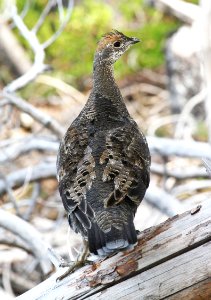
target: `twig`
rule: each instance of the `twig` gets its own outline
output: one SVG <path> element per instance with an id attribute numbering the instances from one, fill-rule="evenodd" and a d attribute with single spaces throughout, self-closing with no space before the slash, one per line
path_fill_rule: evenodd
<path id="1" fill-rule="evenodd" d="M 41 163 L 35 166 L 30 168 L 31 170 L 30 178 L 28 178 L 28 182 L 37 181 L 48 178 L 55 178 L 56 176 L 56 166 L 55 162 L 51 163 Z M 25 181 L 26 175 L 28 172 L 28 168 L 24 168 L 19 170 L 8 175 L 7 178 L 8 183 L 12 189 L 13 187 L 24 185 L 23 184 Z M 0 180 L 0 195 L 4 194 L 6 192 L 6 188 L 4 182 L 5 181 Z"/>
<path id="2" fill-rule="evenodd" d="M 148 134 L 154 136 L 157 130 L 161 127 L 168 124 L 176 123 L 178 120 L 178 116 L 177 114 L 160 117 L 155 119 L 155 116 L 153 116 L 153 121 L 150 125 L 148 129 Z"/>
<path id="3" fill-rule="evenodd" d="M 11 8 L 11 16 L 14 23 L 23 37 L 27 40 L 30 46 L 34 53 L 34 62 L 31 68 L 25 73 L 24 74 L 13 81 L 4 88 L 4 91 L 8 93 L 12 93 L 24 86 L 31 81 L 36 78 L 37 75 L 41 73 L 48 68 L 47 67 L 43 62 L 44 62 L 45 54 L 44 50 L 35 34 L 27 28 L 22 19 L 18 14 L 17 12 L 17 8 L 13 5 Z"/>
<path id="4" fill-rule="evenodd" d="M 191 112 L 195 106 L 202 102 L 206 97 L 207 93 L 206 89 L 204 89 L 201 91 L 196 95 L 191 98 L 185 105 L 181 113 L 178 117 L 178 121 L 175 130 L 175 135 L 174 133 L 175 138 L 183 138 L 184 128 L 185 125 Z"/>
<path id="5" fill-rule="evenodd" d="M 166 95 L 166 91 L 163 89 L 157 86 L 151 84 L 145 83 L 140 83 L 138 84 L 134 84 L 121 89 L 122 96 L 125 97 L 132 95 L 139 92 L 144 93 L 151 95 L 155 95 L 159 97 L 162 96 L 162 98 Z"/>
<path id="6" fill-rule="evenodd" d="M 36 80 L 36 82 L 40 83 L 45 84 L 54 88 L 71 97 L 72 99 L 81 104 L 85 104 L 85 100 L 86 100 L 85 96 L 75 88 L 66 83 L 60 79 L 58 78 L 54 78 L 50 76 L 46 75 L 39 75 Z"/>
<path id="7" fill-rule="evenodd" d="M 4 263 L 3 267 L 2 278 L 2 283 L 4 288 L 7 292 L 9 294 L 13 296 L 14 296 L 14 293 L 12 288 L 10 278 L 11 268 L 11 264 L 9 261 L 8 263 Z"/>
<path id="8" fill-rule="evenodd" d="M 211 176 L 211 160 L 204 158 L 202 160 L 205 166 L 207 172 L 210 178 Z"/>
<path id="9" fill-rule="evenodd" d="M 47 15 L 48 15 L 52 7 L 55 5 L 56 1 L 54 0 L 49 0 L 46 5 L 42 12 L 41 13 L 39 18 L 37 22 L 33 28 L 32 29 L 32 33 L 33 31 L 35 35 L 37 32 L 43 24 Z"/>
<path id="10" fill-rule="evenodd" d="M 48 254 L 51 260 L 51 261 L 55 267 L 56 271 L 60 270 L 61 268 L 61 264 L 65 262 L 63 258 L 54 251 L 53 248 L 49 247 L 48 250 Z"/>
<path id="11" fill-rule="evenodd" d="M 18 237 L 11 234 L 6 234 L 5 230 L 3 229 L 2 228 L 0 235 L 0 244 L 2 245 L 6 245 L 10 247 L 17 248 L 24 250 L 24 254 L 26 252 L 31 254 L 31 250 L 29 246 L 22 240 Z"/>
<path id="12" fill-rule="evenodd" d="M 41 189 L 40 183 L 39 182 L 35 182 L 33 188 L 33 190 L 30 201 L 30 205 L 29 206 L 23 217 L 25 219 L 23 220 L 29 221 L 32 215 L 32 214 L 37 202 L 37 198 L 39 197 Z"/>
<path id="13" fill-rule="evenodd" d="M 21 216 L 20 213 L 19 206 L 18 208 L 17 202 L 9 183 L 6 176 L 4 176 L 1 172 L 0 175 L 0 179 L 3 180 L 3 181 L 5 185 L 6 191 L 8 195 L 9 199 L 11 202 L 15 210 L 17 215 L 20 216 Z"/>
<path id="14" fill-rule="evenodd" d="M 19 275 L 21 274 L 16 273 L 11 270 L 10 277 L 11 282 L 14 287 L 15 291 L 18 291 L 19 293 L 23 293 L 33 288 L 36 284 L 33 280 L 33 283 L 28 277 L 27 279 L 21 276 Z M 2 299 L 4 299 L 3 297 Z"/>
<path id="15" fill-rule="evenodd" d="M 21 16 L 17 12 L 16 6 L 10 5 L 10 14 L 13 22 L 15 26 L 16 26 L 20 33 L 25 39 L 28 43 L 34 54 L 34 60 L 32 65 L 29 70 L 6 86 L 3 90 L 8 93 L 13 93 L 27 84 L 49 68 L 48 66 L 44 64 L 45 56 L 45 49 L 53 43 L 63 31 L 68 22 L 72 12 L 74 0 L 69 0 L 68 3 L 67 10 L 65 16 L 63 14 L 63 18 L 61 21 L 62 13 L 61 5 L 63 7 L 62 2 L 58 2 L 59 8 L 59 12 L 60 24 L 58 30 L 47 40 L 42 44 L 40 43 L 38 37 L 35 35 L 43 23 L 45 19 L 51 8 L 56 2 L 55 0 L 49 0 L 38 21 L 32 30 L 29 30 L 25 24 Z"/>
<path id="16" fill-rule="evenodd" d="M 43 49 L 44 49 L 51 45 L 58 37 L 62 32 L 67 24 L 71 15 L 74 3 L 74 1 L 73 0 L 69 0 L 68 2 L 66 15 L 65 16 L 63 20 L 62 19 L 62 23 L 60 23 L 60 25 L 58 29 L 47 41 L 42 44 Z"/>
<path id="17" fill-rule="evenodd" d="M 60 124 L 55 120 L 51 117 L 42 112 L 29 103 L 19 97 L 6 92 L 3 92 L 0 96 L 4 99 L 6 98 L 10 103 L 22 111 L 28 114 L 38 122 L 55 133 L 58 137 L 62 137 L 64 133 L 64 130 Z"/>

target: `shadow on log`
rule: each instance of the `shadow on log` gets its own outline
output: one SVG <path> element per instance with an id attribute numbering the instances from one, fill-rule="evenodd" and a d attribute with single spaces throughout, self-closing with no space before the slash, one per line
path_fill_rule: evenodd
<path id="1" fill-rule="evenodd" d="M 208 201 L 190 211 L 174 216 L 158 226 L 152 227 L 140 233 L 139 237 L 138 244 L 132 252 L 119 253 L 116 255 L 103 261 L 99 261 L 91 266 L 86 266 L 78 270 L 61 281 L 56 283 L 56 278 L 65 271 L 64 269 L 60 270 L 42 283 L 17 298 L 19 300 L 48 299 L 52 300 L 83 299 L 140 299 L 144 300 L 148 299 L 152 300 L 159 299 L 211 299 L 211 221 L 210 217 L 211 207 L 211 203 L 208 199 Z"/>

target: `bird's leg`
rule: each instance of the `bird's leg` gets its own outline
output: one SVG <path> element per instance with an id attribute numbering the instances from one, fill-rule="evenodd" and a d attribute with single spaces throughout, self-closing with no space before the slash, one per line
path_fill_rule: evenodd
<path id="1" fill-rule="evenodd" d="M 88 243 L 87 241 L 84 241 L 84 244 L 83 251 L 79 254 L 76 262 L 72 262 L 71 264 L 67 263 L 63 263 L 59 266 L 64 267 L 70 266 L 69 267 L 66 272 L 57 278 L 57 281 L 59 281 L 66 277 L 66 276 L 70 274 L 77 269 L 85 264 L 86 261 L 89 254 L 89 250 Z"/>

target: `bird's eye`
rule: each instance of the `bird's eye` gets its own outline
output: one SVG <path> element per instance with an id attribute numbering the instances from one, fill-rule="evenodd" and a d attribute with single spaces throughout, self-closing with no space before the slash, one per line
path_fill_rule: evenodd
<path id="1" fill-rule="evenodd" d="M 117 48 L 121 46 L 121 45 L 120 41 L 116 41 L 113 45 L 115 45 L 113 46 Z"/>

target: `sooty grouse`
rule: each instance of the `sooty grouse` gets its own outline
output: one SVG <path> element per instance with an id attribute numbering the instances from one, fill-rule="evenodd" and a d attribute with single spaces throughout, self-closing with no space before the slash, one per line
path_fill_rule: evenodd
<path id="1" fill-rule="evenodd" d="M 137 242 L 137 237 L 133 222 L 135 213 L 144 196 L 149 184 L 150 155 L 147 143 L 143 133 L 139 131 L 138 126 L 128 113 L 119 89 L 115 81 L 113 73 L 113 65 L 122 54 L 134 44 L 140 41 L 135 37 L 130 38 L 115 30 L 105 35 L 99 42 L 94 59 L 94 81 L 92 91 L 84 108 L 68 129 L 60 145 L 58 154 L 57 167 L 60 194 L 68 216 L 69 225 L 76 233 L 80 233 L 88 243 L 90 252 L 99 255 L 107 255 L 114 252 L 129 249 Z"/>

